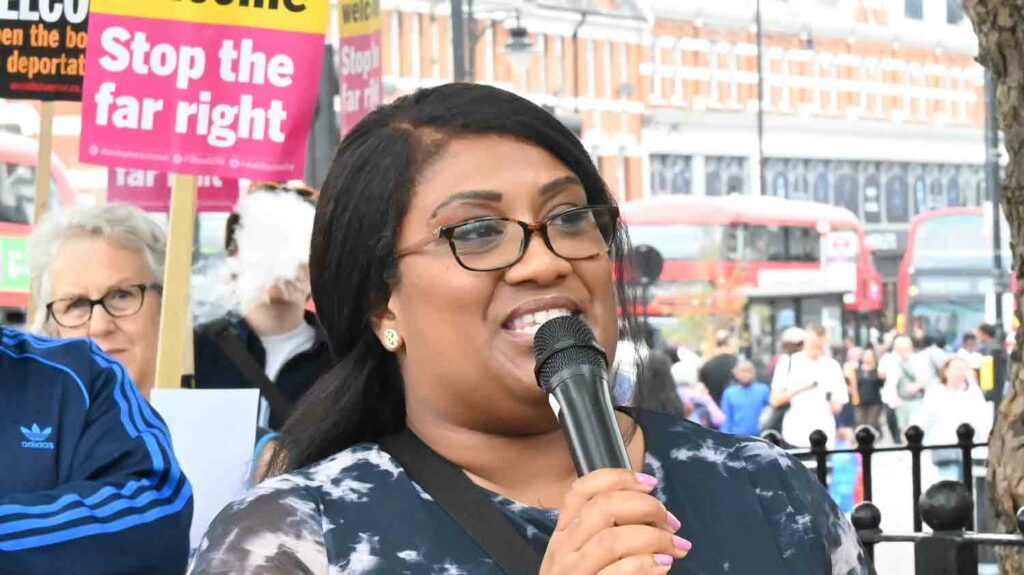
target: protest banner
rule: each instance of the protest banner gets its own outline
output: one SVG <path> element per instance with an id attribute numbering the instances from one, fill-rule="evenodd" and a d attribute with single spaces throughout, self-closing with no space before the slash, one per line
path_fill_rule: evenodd
<path id="1" fill-rule="evenodd" d="M 339 7 L 340 27 L 339 72 L 341 103 L 341 123 L 342 133 L 346 133 L 371 111 L 382 103 L 382 62 L 380 9 L 379 0 L 341 0 Z"/>
<path id="2" fill-rule="evenodd" d="M 311 125 L 320 71 L 329 3 L 323 0 L 288 0 L 193 2 L 174 0 L 93 0 L 88 31 L 94 43 L 88 52 L 80 158 L 82 162 L 176 173 L 279 181 L 303 177 L 307 135 Z"/>
<path id="3" fill-rule="evenodd" d="M 56 100 L 81 101 L 87 39 L 87 18 L 89 11 L 89 0 L 1 0 L 0 6 L 0 98 L 51 101 Z"/>
<path id="4" fill-rule="evenodd" d="M 139 170 L 127 168 L 111 168 L 108 172 L 107 201 L 132 204 L 148 212 L 169 212 L 170 208 L 173 179 L 173 175 L 152 170 Z M 197 212 L 231 212 L 240 198 L 239 180 L 223 178 L 216 176 L 199 176 L 197 180 L 198 186 Z"/>

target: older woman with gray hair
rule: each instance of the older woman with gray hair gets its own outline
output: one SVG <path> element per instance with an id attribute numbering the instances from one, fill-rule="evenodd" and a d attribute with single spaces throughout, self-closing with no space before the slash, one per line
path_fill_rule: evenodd
<path id="1" fill-rule="evenodd" d="M 123 363 L 133 380 L 147 398 L 154 384 L 166 242 L 163 228 L 136 207 L 123 204 L 108 204 L 50 214 L 38 223 L 29 240 L 33 297 L 41 304 L 32 320 L 34 330 L 55 337 L 89 337 L 103 350 Z"/>

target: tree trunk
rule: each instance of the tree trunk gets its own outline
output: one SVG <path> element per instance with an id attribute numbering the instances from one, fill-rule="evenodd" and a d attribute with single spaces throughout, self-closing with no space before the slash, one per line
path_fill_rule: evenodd
<path id="1" fill-rule="evenodd" d="M 1002 187 L 1002 205 L 1010 227 L 1013 268 L 1018 284 L 1017 302 L 1021 301 L 1021 290 L 1024 286 L 1024 157 L 1024 0 L 965 0 L 965 9 L 972 21 L 979 40 L 979 60 L 991 73 L 997 85 L 998 117 L 1009 155 L 1009 163 Z M 1010 377 L 1011 385 L 1001 404 L 990 440 L 988 472 L 992 501 L 999 527 L 1007 533 L 1016 532 L 1015 513 L 1024 503 L 1024 369 L 1020 369 L 1024 345 L 1024 321 L 1018 329 L 1015 348 L 1011 355 Z M 1019 548 L 998 548 L 1001 570 L 1005 574 L 1024 574 L 1024 552 Z M 1019 302 L 1015 312 L 1017 319 L 1022 319 Z"/>

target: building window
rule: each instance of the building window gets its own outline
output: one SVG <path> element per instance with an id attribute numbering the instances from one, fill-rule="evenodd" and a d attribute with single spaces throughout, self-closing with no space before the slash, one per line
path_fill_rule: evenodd
<path id="1" fill-rule="evenodd" d="M 810 201 L 810 183 L 806 171 L 806 162 L 802 160 L 790 160 L 788 168 L 788 172 L 791 177 L 791 184 L 787 198 L 798 201 Z"/>
<path id="2" fill-rule="evenodd" d="M 924 12 L 923 8 L 924 0 L 905 0 L 905 18 L 920 21 L 924 19 Z"/>
<path id="3" fill-rule="evenodd" d="M 651 185 L 652 195 L 685 194 L 692 194 L 692 188 L 691 157 L 679 155 L 653 155 L 650 157 Z"/>
<path id="4" fill-rule="evenodd" d="M 959 25 L 964 19 L 964 11 L 962 3 L 962 0 L 946 0 L 946 19 L 948 24 L 953 25 Z"/>
<path id="5" fill-rule="evenodd" d="M 885 204 L 886 218 L 889 223 L 905 223 L 909 221 L 909 187 L 905 170 L 899 167 L 896 172 L 891 174 L 886 181 L 885 186 Z"/>
<path id="6" fill-rule="evenodd" d="M 707 157 L 705 161 L 705 194 L 709 196 L 719 196 L 737 194 L 745 194 L 747 189 L 747 159 L 742 157 Z"/>
<path id="7" fill-rule="evenodd" d="M 841 207 L 848 209 L 859 216 L 859 192 L 857 178 L 852 174 L 852 170 L 847 169 L 840 172 L 835 181 L 835 185 L 834 204 Z"/>
<path id="8" fill-rule="evenodd" d="M 865 166 L 869 172 L 865 179 L 864 186 L 863 217 L 865 223 L 870 224 L 881 223 L 881 189 L 880 180 L 877 171 L 877 165 L 870 163 Z"/>
<path id="9" fill-rule="evenodd" d="M 914 211 L 918 214 L 928 211 L 928 188 L 924 176 L 920 176 L 914 179 Z"/>
<path id="10" fill-rule="evenodd" d="M 554 93 L 557 95 L 563 95 L 565 88 L 564 76 L 563 72 L 564 66 L 564 61 L 563 46 L 564 38 L 557 36 L 552 36 L 550 40 L 553 48 L 553 64 L 554 75 L 556 79 L 556 86 L 554 86 Z"/>
<path id="11" fill-rule="evenodd" d="M 813 193 L 813 201 L 826 204 L 830 202 L 828 164 L 824 162 L 814 162 L 811 167 L 810 172 L 814 176 Z"/>

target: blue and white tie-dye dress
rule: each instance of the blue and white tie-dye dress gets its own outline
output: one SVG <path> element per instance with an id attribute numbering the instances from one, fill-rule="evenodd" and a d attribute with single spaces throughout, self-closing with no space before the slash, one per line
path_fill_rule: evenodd
<path id="1" fill-rule="evenodd" d="M 490 559 L 433 500 L 408 478 L 399 464 L 375 444 L 361 443 L 305 469 L 266 481 L 222 511 L 211 525 L 193 561 L 190 573 L 289 574 L 501 574 Z M 741 575 L 863 574 L 871 571 L 852 527 L 813 476 L 798 462 L 769 444 L 758 439 L 717 433 L 673 417 L 647 411 L 629 410 L 643 430 L 646 449 L 645 472 L 661 480 L 655 494 L 683 523 L 679 534 L 694 543 L 690 554 L 673 565 L 672 574 Z M 557 521 L 557 511 L 529 507 L 495 494 L 489 494 L 541 554 Z"/>

